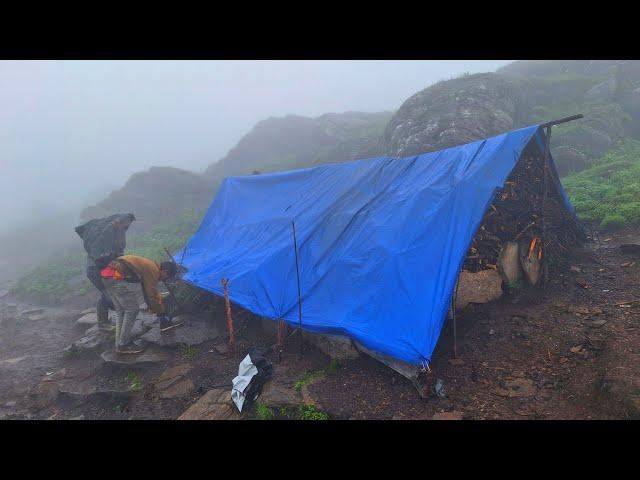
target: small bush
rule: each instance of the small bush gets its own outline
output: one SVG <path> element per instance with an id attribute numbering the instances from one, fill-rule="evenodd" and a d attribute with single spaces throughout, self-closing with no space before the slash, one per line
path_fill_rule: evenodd
<path id="1" fill-rule="evenodd" d="M 142 381 L 136 373 L 132 372 L 127 374 L 125 380 L 129 385 L 130 389 L 136 390 L 140 390 L 142 387 Z"/>
<path id="2" fill-rule="evenodd" d="M 300 405 L 298 408 L 298 418 L 301 420 L 329 420 L 329 415 L 316 409 L 315 405 Z"/>
<path id="3" fill-rule="evenodd" d="M 612 214 L 605 217 L 600 224 L 600 228 L 605 231 L 612 231 L 617 230 L 623 227 L 626 224 L 625 217 L 616 214 Z"/>
<path id="4" fill-rule="evenodd" d="M 275 414 L 273 410 L 265 404 L 257 402 L 254 408 L 255 415 L 258 420 L 272 420 L 275 418 Z"/>
<path id="5" fill-rule="evenodd" d="M 183 359 L 190 361 L 194 359 L 197 354 L 198 350 L 195 347 L 184 344 L 182 348 L 181 352 Z"/>
<path id="6" fill-rule="evenodd" d="M 625 139 L 605 155 L 591 167 L 581 172 L 567 176 L 562 181 L 578 214 L 579 218 L 585 221 L 595 223 L 605 230 L 612 230 L 626 226 L 635 226 L 640 224 L 640 142 L 632 139 Z"/>

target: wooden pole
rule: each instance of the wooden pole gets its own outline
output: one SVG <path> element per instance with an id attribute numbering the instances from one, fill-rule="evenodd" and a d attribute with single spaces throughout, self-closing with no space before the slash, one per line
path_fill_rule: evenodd
<path id="1" fill-rule="evenodd" d="M 300 342 L 300 356 L 302 359 L 303 353 L 303 342 L 302 319 L 301 291 L 300 283 L 299 266 L 298 251 L 296 233 L 295 226 L 295 222 L 292 220 L 293 244 L 294 242 L 295 260 L 297 280 L 298 302 L 299 320 Z"/>
<path id="2" fill-rule="evenodd" d="M 584 116 L 583 114 L 579 114 L 567 117 L 566 117 L 556 120 L 555 120 L 539 125 L 543 128 L 547 128 L 556 125 L 557 125 L 585 117 Z"/>
<path id="3" fill-rule="evenodd" d="M 228 279 L 223 278 L 221 281 L 223 288 L 224 292 L 225 306 L 226 310 L 227 324 L 229 335 L 229 344 L 232 348 L 235 343 L 235 338 L 234 327 L 232 318 L 231 307 L 229 298 L 228 283 Z"/>
<path id="4" fill-rule="evenodd" d="M 547 126 L 545 130 L 544 166 L 543 181 L 542 219 L 542 239 L 541 243 L 543 268 L 543 282 L 548 283 L 548 262 L 546 244 L 546 222 L 546 210 L 548 198 L 548 186 L 549 168 L 550 148 L 551 126 Z"/>
<path id="5" fill-rule="evenodd" d="M 458 288 L 460 280 L 460 276 L 458 276 L 456 283 L 453 297 L 451 306 L 452 310 L 453 330 L 453 337 L 454 358 L 456 359 L 458 358 L 457 349 L 457 336 L 456 313 L 456 304 L 457 300 Z"/>
<path id="6" fill-rule="evenodd" d="M 183 250 L 181 257 L 180 264 L 181 267 L 183 267 L 183 262 L 184 258 L 188 245 L 189 242 L 187 242 L 184 247 Z"/>

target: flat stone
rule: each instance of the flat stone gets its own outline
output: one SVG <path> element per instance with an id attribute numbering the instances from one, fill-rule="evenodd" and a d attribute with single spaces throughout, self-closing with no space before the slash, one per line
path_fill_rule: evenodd
<path id="1" fill-rule="evenodd" d="M 0 298 L 4 298 L 5 297 L 9 294 L 9 290 L 5 289 L 1 289 L 3 290 L 0 290 Z"/>
<path id="2" fill-rule="evenodd" d="M 302 398 L 302 402 L 306 405 L 311 405 L 315 406 L 319 410 L 324 410 L 324 409 L 316 397 L 312 394 L 307 385 L 301 387 L 300 393 Z"/>
<path id="3" fill-rule="evenodd" d="M 453 358 L 455 359 L 450 359 L 449 362 L 452 366 L 460 366 L 464 365 L 464 363 L 463 359 L 459 358 Z"/>
<path id="4" fill-rule="evenodd" d="M 181 397 L 186 395 L 192 392 L 195 388 L 194 383 L 189 379 L 183 379 L 175 383 L 174 383 L 160 393 L 160 398 L 165 399 L 171 399 Z"/>
<path id="5" fill-rule="evenodd" d="M 67 377 L 67 370 L 64 368 L 62 369 L 47 375 L 40 381 L 45 382 L 53 382 L 61 380 Z"/>
<path id="6" fill-rule="evenodd" d="M 81 314 L 78 315 L 83 316 L 92 313 L 96 313 L 96 307 L 92 307 L 86 309 L 79 313 Z"/>
<path id="7" fill-rule="evenodd" d="M 182 364 L 170 368 L 166 370 L 161 374 L 156 383 L 156 388 L 159 390 L 164 390 L 166 389 L 179 380 L 191 370 L 192 366 L 188 364 Z"/>
<path id="8" fill-rule="evenodd" d="M 84 414 L 81 414 L 81 415 L 74 417 L 73 417 L 68 420 L 85 420 L 85 418 Z"/>
<path id="9" fill-rule="evenodd" d="M 215 323 L 208 316 L 200 315 L 185 314 L 178 316 L 173 319 L 174 322 L 181 322 L 182 326 L 161 333 L 157 322 L 149 331 L 140 337 L 147 342 L 163 346 L 172 346 L 182 344 L 191 345 L 198 345 L 209 340 L 213 340 L 226 333 Z"/>
<path id="10" fill-rule="evenodd" d="M 463 413 L 458 411 L 453 410 L 455 411 L 447 412 L 439 412 L 435 414 L 432 418 L 434 420 L 463 420 Z"/>
<path id="11" fill-rule="evenodd" d="M 95 311 L 93 312 L 89 312 L 82 315 L 76 322 L 79 325 L 83 326 L 90 325 L 88 326 L 95 325 L 98 323 L 97 315 Z"/>
<path id="12" fill-rule="evenodd" d="M 58 385 L 58 393 L 69 396 L 73 398 L 82 399 L 99 396 L 105 397 L 126 398 L 130 398 L 140 393 L 142 389 L 127 387 L 122 389 L 102 388 L 96 385 L 92 380 L 77 383 L 73 382 L 65 382 Z"/>
<path id="13" fill-rule="evenodd" d="M 485 303 L 496 300 L 502 296 L 502 276 L 496 271 L 491 269 L 489 270 L 483 270 L 475 273 L 464 271 L 460 273 L 458 289 L 456 299 L 456 308 L 461 309 L 472 303 Z"/>
<path id="14" fill-rule="evenodd" d="M 24 356 L 20 357 L 16 357 L 0 361 L 0 365 L 14 365 L 30 357 L 28 356 Z"/>
<path id="15" fill-rule="evenodd" d="M 110 332 L 106 332 L 99 329 L 98 325 L 95 325 L 86 331 L 84 336 L 70 345 L 65 350 L 66 353 L 74 350 L 83 351 L 90 351 L 95 350 L 111 341 L 113 343 L 113 337 Z"/>
<path id="16" fill-rule="evenodd" d="M 259 398 L 260 402 L 270 406 L 280 406 L 297 405 L 302 401 L 302 397 L 300 393 L 288 386 L 277 383 L 273 380 L 271 380 L 264 385 L 262 392 Z"/>
<path id="17" fill-rule="evenodd" d="M 230 351 L 231 350 L 230 346 L 226 343 L 222 343 L 214 346 L 214 349 L 218 354 L 223 355 L 227 355 Z"/>
<path id="18" fill-rule="evenodd" d="M 159 346 L 163 346 L 165 345 L 159 325 L 155 325 L 150 328 L 147 332 L 140 336 L 140 339 L 148 343 L 154 344 Z"/>
<path id="19" fill-rule="evenodd" d="M 41 320 L 46 317 L 45 316 L 41 314 L 31 314 L 33 315 L 28 315 L 27 318 L 30 321 L 37 321 Z"/>
<path id="20" fill-rule="evenodd" d="M 33 308 L 26 309 L 21 311 L 20 314 L 23 315 L 28 315 L 32 314 L 41 313 L 44 311 L 44 308 L 37 307 L 33 307 Z"/>
<path id="21" fill-rule="evenodd" d="M 599 328 L 606 324 L 607 322 L 606 320 L 600 319 L 596 319 L 598 320 L 593 320 L 588 323 L 588 326 L 592 328 Z"/>
<path id="22" fill-rule="evenodd" d="M 165 362 L 167 359 L 166 354 L 159 352 L 144 352 L 140 354 L 120 354 L 113 351 L 106 351 L 101 354 L 101 358 L 108 364 L 123 366 L 131 366 L 142 365 L 152 363 L 158 363 Z"/>
<path id="23" fill-rule="evenodd" d="M 58 382 L 41 382 L 30 391 L 29 396 L 33 402 L 33 406 L 37 409 L 41 409 L 46 407 L 57 399 L 59 392 Z"/>
<path id="24" fill-rule="evenodd" d="M 523 378 L 517 378 L 505 381 L 506 389 L 499 389 L 496 391 L 497 395 L 511 398 L 518 397 L 529 397 L 535 395 L 536 391 L 537 391 L 534 383 L 531 379 Z"/>
<path id="25" fill-rule="evenodd" d="M 12 408 L 16 406 L 17 402 L 14 400 L 10 400 L 5 403 L 6 408 L 7 407 Z"/>
<path id="26" fill-rule="evenodd" d="M 231 399 L 231 394 L 230 389 L 226 390 L 220 389 L 213 389 L 204 394 L 199 400 L 188 408 L 177 420 L 239 420 L 241 417 Z"/>
<path id="27" fill-rule="evenodd" d="M 339 360 L 349 360 L 359 358 L 359 352 L 353 345 L 352 341 L 347 337 L 336 335 L 326 335 L 310 333 L 305 332 L 304 337 L 304 341 L 311 343 L 331 358 Z"/>

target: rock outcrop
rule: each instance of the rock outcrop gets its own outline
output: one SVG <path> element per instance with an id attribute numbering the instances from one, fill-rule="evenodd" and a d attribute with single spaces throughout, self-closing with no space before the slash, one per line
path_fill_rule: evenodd
<path id="1" fill-rule="evenodd" d="M 519 119 L 523 116 L 520 92 L 514 82 L 492 73 L 465 76 L 437 83 L 414 95 L 407 100 L 389 122 L 382 137 L 380 147 L 383 153 L 393 156 L 408 156 L 438 150 L 492 136 L 513 129 Z"/>

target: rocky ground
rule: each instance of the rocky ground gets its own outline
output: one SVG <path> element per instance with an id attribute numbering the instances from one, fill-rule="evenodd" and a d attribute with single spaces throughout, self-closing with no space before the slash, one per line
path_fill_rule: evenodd
<path id="1" fill-rule="evenodd" d="M 469 306 L 458 315 L 458 358 L 454 358 L 451 325 L 445 326 L 427 377 L 431 395 L 423 400 L 408 380 L 370 357 L 355 354 L 353 359 L 333 360 L 314 345 L 306 343 L 300 360 L 298 335 L 291 336 L 282 353 L 269 353 L 275 372 L 254 408 L 239 415 L 228 398 L 232 381 L 249 346 L 271 346 L 274 341 L 273 330 L 246 312 L 234 311 L 238 339 L 235 349 L 228 348 L 223 305 L 207 316 L 184 317 L 184 326 L 160 334 L 153 315 L 142 313 L 135 330 L 147 344 L 143 355 L 115 355 L 112 351 L 113 333 L 99 330 L 94 324 L 96 315 L 77 306 L 66 309 L 17 304 L 6 292 L 6 285 L 0 285 L 0 419 L 251 419 L 255 418 L 298 419 L 606 419 L 640 418 L 640 330 L 639 317 L 640 255 L 623 254 L 618 245 L 638 240 L 637 232 L 597 238 L 574 256 L 570 270 L 546 287 L 513 295 L 491 304 Z"/>

